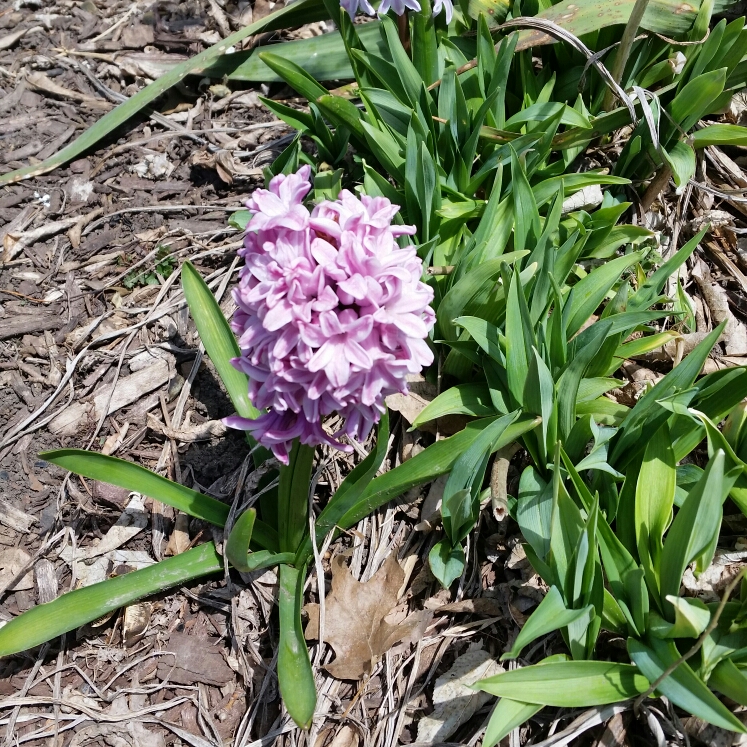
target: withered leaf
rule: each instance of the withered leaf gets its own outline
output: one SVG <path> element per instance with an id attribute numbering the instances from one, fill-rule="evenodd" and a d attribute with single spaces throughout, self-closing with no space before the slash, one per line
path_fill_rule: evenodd
<path id="1" fill-rule="evenodd" d="M 397 605 L 398 592 L 404 582 L 404 573 L 393 552 L 368 582 L 362 583 L 351 576 L 344 557 L 339 555 L 332 560 L 332 588 L 325 601 L 324 640 L 332 646 L 336 655 L 335 660 L 325 667 L 334 678 L 347 680 L 357 680 L 370 672 L 379 658 L 396 644 L 422 633 L 430 618 L 430 612 L 414 612 L 397 624 L 388 623 L 385 619 Z M 318 639 L 318 605 L 307 605 L 306 609 L 310 618 L 305 633 L 307 640 Z"/>

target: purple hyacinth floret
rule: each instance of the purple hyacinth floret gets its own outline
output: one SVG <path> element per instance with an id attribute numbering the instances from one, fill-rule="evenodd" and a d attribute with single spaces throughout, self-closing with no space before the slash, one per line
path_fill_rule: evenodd
<path id="1" fill-rule="evenodd" d="M 391 224 L 399 208 L 383 197 L 360 197 L 344 189 L 335 201 L 323 201 L 310 212 L 301 202 L 311 188 L 308 165 L 292 175 L 273 177 L 267 190 L 258 188 L 246 205 L 254 215 L 248 225 L 244 248 L 239 252 L 246 262 L 233 295 L 238 307 L 232 321 L 242 355 L 232 363 L 250 377 L 249 397 L 257 408 L 268 411 L 255 420 L 233 416 L 224 420 L 229 426 L 247 430 L 285 465 L 294 438 L 308 445 L 328 444 L 346 452 L 352 449 L 338 439 L 344 434 L 362 442 L 384 411 L 384 398 L 390 394 L 407 391 L 406 377 L 433 363 L 433 354 L 425 340 L 435 320 L 432 289 L 421 281 L 423 267 L 414 247 L 399 248 L 396 238 L 416 231 L 414 227 Z M 323 429 L 322 419 L 336 411 L 345 422 L 332 436 Z"/>

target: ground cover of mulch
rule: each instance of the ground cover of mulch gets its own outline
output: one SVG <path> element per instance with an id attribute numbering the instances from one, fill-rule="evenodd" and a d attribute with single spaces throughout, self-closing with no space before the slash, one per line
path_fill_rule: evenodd
<path id="1" fill-rule="evenodd" d="M 192 77 L 158 103 L 159 119 L 143 114 L 79 159 L 48 174 L 0 190 L 0 622 L 71 589 L 138 568 L 217 536 L 209 526 L 118 488 L 70 476 L 37 456 L 47 448 L 89 448 L 133 461 L 230 503 L 240 502 L 254 490 L 250 453 L 242 434 L 225 430 L 219 421 L 232 410 L 188 316 L 176 269 L 187 258 L 198 267 L 230 316 L 240 235 L 226 220 L 263 178 L 262 170 L 286 145 L 290 131 L 261 106 L 255 90 Z M 379 611 L 400 622 L 417 612 L 419 622 L 358 682 L 332 677 L 322 666 L 335 660 L 330 647 L 311 645 L 318 672 L 319 707 L 311 733 L 299 732 L 282 712 L 274 671 L 277 628 L 275 571 L 204 580 L 128 608 L 26 653 L 0 661 L 0 737 L 4 744 L 55 745 L 308 745 L 344 747 L 444 742 L 438 678 L 448 672 L 491 671 L 545 591 L 522 550 L 515 525 L 485 511 L 468 544 L 469 570 L 454 592 L 440 590 L 423 561 L 437 534 L 430 531 L 442 480 L 404 495 L 318 555 L 328 583 L 341 551 L 355 580 L 376 585 L 376 572 L 393 549 L 400 557 L 403 579 L 393 607 Z M 271 2 L 119 3 L 21 0 L 0 8 L 0 174 L 43 160 L 77 137 L 119 99 L 139 91 L 168 62 L 181 61 L 270 10 Z M 733 228 L 743 225 L 744 201 L 724 203 L 710 191 L 688 189 L 684 195 L 666 194 L 641 221 L 685 238 L 706 218 L 717 223 L 683 280 L 696 305 L 699 334 L 728 317 L 731 327 L 727 344 L 709 362 L 711 368 L 742 364 L 746 355 L 747 257 Z M 545 744 L 614 745 L 651 743 L 651 734 L 628 713 L 546 711 L 505 741 L 512 746 L 549 738 Z M 437 435 L 407 432 L 414 411 L 435 394 L 423 383 L 414 400 L 398 403 L 389 467 L 418 452 Z M 745 520 L 727 516 L 719 561 L 708 582 L 714 594 L 742 563 Z M 492 703 L 476 694 L 459 702 L 452 744 L 478 744 Z M 713 149 L 697 178 L 719 188 L 747 188 L 738 153 Z M 319 500 L 325 500 L 370 443 L 348 460 L 322 449 L 317 471 Z M 618 396 L 631 397 L 656 376 L 678 350 L 628 364 L 629 385 Z M 686 729 L 694 743 L 730 744 L 731 736 L 692 721 Z M 507 468 L 506 491 L 515 494 L 523 457 L 518 453 Z M 554 649 L 552 637 L 528 652 L 525 661 L 536 661 Z M 318 578 L 312 574 L 307 601 L 319 602 Z M 603 639 L 599 645 L 614 651 L 623 642 Z M 661 712 L 662 724 L 677 719 L 676 714 Z M 292 97 L 275 85 L 272 95 Z"/>

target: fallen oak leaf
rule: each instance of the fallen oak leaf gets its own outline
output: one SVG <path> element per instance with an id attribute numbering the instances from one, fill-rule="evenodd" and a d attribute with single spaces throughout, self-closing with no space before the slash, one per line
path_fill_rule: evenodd
<path id="1" fill-rule="evenodd" d="M 404 581 L 404 573 L 393 552 L 369 581 L 361 583 L 352 576 L 343 556 L 339 555 L 332 559 L 332 588 L 325 600 L 324 640 L 331 645 L 336 655 L 335 660 L 324 667 L 332 677 L 345 680 L 357 680 L 370 673 L 377 660 L 395 645 L 422 632 L 430 619 L 431 612 L 414 612 L 395 625 L 385 619 L 397 606 L 398 593 Z M 310 617 L 304 634 L 307 640 L 317 639 L 319 634 L 319 606 L 310 604 L 304 608 Z"/>

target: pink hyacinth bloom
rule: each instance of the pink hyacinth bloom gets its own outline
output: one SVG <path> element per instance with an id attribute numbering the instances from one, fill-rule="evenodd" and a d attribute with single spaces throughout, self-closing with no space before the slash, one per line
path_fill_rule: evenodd
<path id="1" fill-rule="evenodd" d="M 356 196 L 344 189 L 336 201 L 323 201 L 310 212 L 302 201 L 311 188 L 308 165 L 291 175 L 273 177 L 268 190 L 257 189 L 246 205 L 254 215 L 248 225 L 244 247 L 239 253 L 246 260 L 233 296 L 238 306 L 232 321 L 242 355 L 232 363 L 249 376 L 249 397 L 257 408 L 267 411 L 255 420 L 234 416 L 224 419 L 229 426 L 247 430 L 286 465 L 294 438 L 308 445 L 327 444 L 348 452 L 353 449 L 339 440 L 343 435 L 363 441 L 384 411 L 384 398 L 395 392 L 407 393 L 406 377 L 433 363 L 433 354 L 426 340 L 435 320 L 432 289 L 421 281 L 423 266 L 413 246 L 401 248 L 395 239 L 416 232 L 414 227 L 391 224 L 399 208 L 383 197 Z M 326 433 L 321 420 L 336 411 L 345 421 L 335 434 Z"/>

